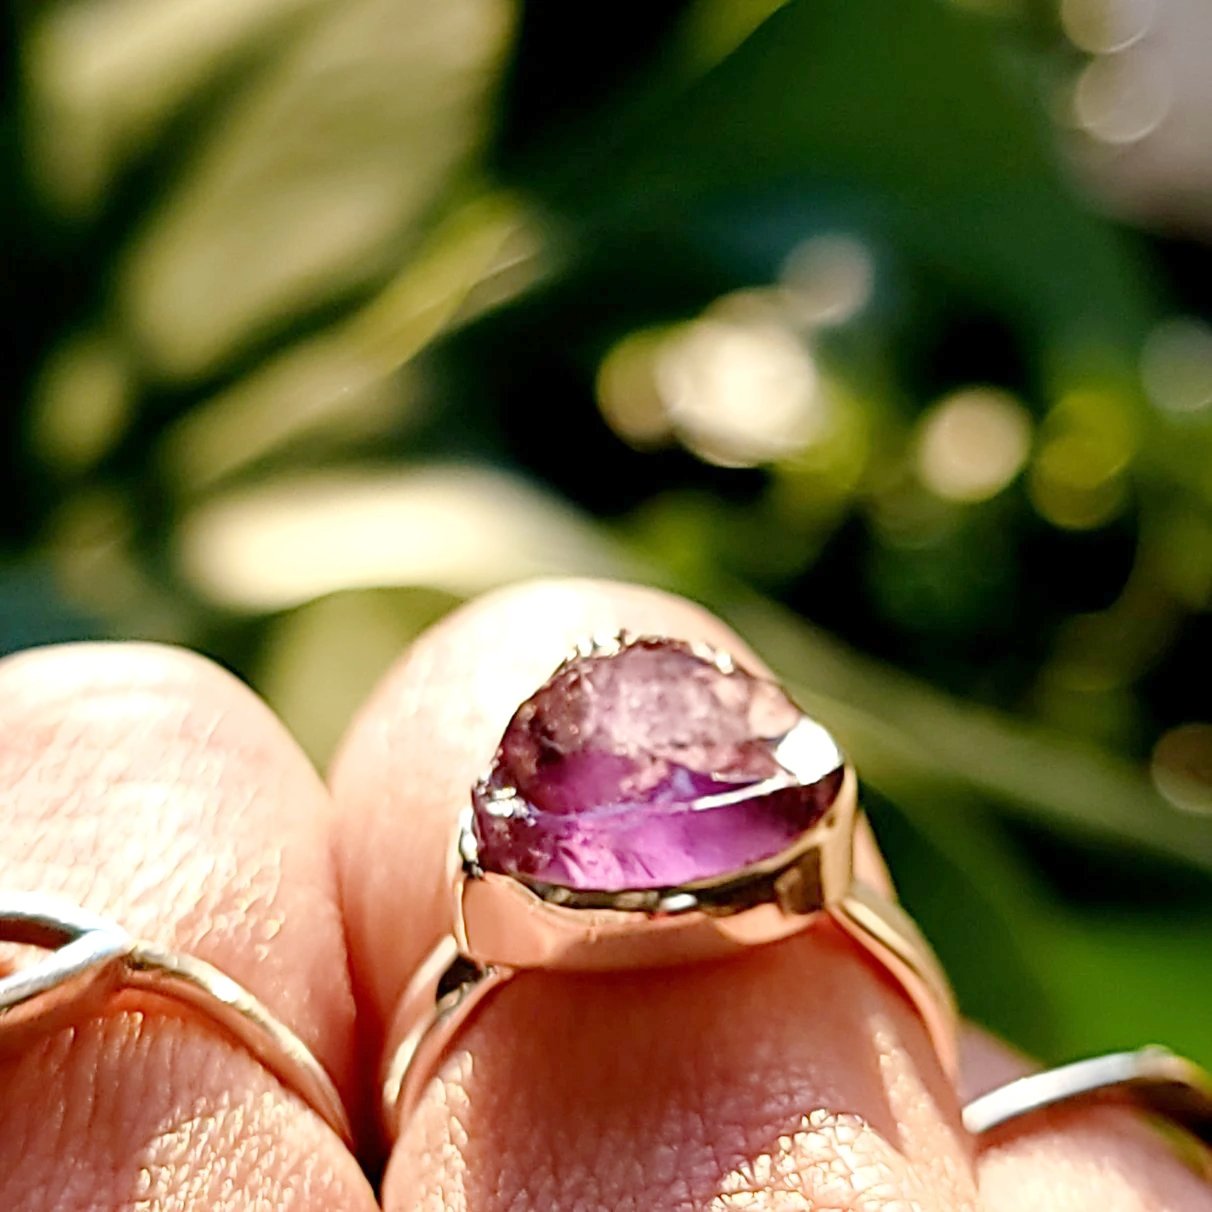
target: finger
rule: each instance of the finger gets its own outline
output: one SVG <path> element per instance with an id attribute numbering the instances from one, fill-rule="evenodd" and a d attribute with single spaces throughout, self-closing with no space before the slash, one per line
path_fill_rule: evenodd
<path id="1" fill-rule="evenodd" d="M 1058 1212 L 1212 1212 L 1212 1187 L 1177 1155 L 1173 1147 L 1135 1115 L 1123 1109 L 1076 1107 L 1037 1114 L 997 1131 L 979 1156 L 979 1185 L 987 1212 L 1034 1212 L 1043 1207 Z M 980 1032 L 972 1029 L 965 1038 L 962 1057 L 965 1093 L 972 1098 L 1026 1073 L 1031 1068 L 1022 1059 Z"/>
<path id="2" fill-rule="evenodd" d="M 862 952 L 833 929 L 825 926 L 723 963 L 603 976 L 525 973 L 507 985 L 473 1021 L 398 1142 L 384 1185 L 385 1208 L 726 1208 L 953 1209 L 969 1206 L 975 1192 L 954 1102 L 921 1023 L 904 998 Z M 445 861 L 454 821 L 516 705 L 534 691 L 578 638 L 621 630 L 707 641 L 757 669 L 758 661 L 724 625 L 688 602 L 640 588 L 584 582 L 551 582 L 513 588 L 463 609 L 423 636 L 385 680 L 355 723 L 334 768 L 332 783 L 343 822 L 338 851 L 354 967 L 360 988 L 380 1022 L 386 1020 L 424 952 L 451 925 Z"/>
<path id="3" fill-rule="evenodd" d="M 300 1035 L 342 1085 L 352 1084 L 353 1009 L 330 853 L 331 803 L 319 779 L 265 707 L 233 679 L 200 658 L 154 646 L 92 645 L 42 650 L 0 662 L 0 888 L 61 895 L 117 922 L 132 934 L 207 960 L 245 986 Z M 80 1209 L 131 1212 L 369 1210 L 375 1204 L 353 1159 L 321 1120 L 203 1015 L 129 995 L 107 1012 L 93 1014 L 0 1060 L 0 1206 L 10 1212 Z"/>

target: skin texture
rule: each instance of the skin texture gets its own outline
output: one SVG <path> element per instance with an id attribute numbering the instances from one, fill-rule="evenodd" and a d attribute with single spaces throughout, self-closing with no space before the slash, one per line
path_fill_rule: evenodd
<path id="1" fill-rule="evenodd" d="M 247 689 L 209 663 L 186 653 L 146 646 L 82 646 L 33 652 L 0 663 L 0 886 L 59 894 L 117 920 L 132 932 L 202 957 L 244 983 L 300 1034 L 346 1090 L 354 1085 L 354 1009 L 331 848 L 334 811 L 323 784 L 271 713 Z M 244 1210 L 374 1209 L 373 1196 L 354 1161 L 325 1127 L 250 1058 L 199 1018 L 135 1000 L 0 1060 L 0 1207 L 9 1212 Z"/>
<path id="2" fill-rule="evenodd" d="M 383 1029 L 413 969 L 450 921 L 442 880 L 452 821 L 515 705 L 539 684 L 578 637 L 622 628 L 708 640 L 756 667 L 743 643 L 695 605 L 645 589 L 580 581 L 520 585 L 455 612 L 405 653 L 352 724 L 326 789 L 285 732 L 248 690 L 198 657 L 143 645 L 44 649 L 0 664 L 0 886 L 60 893 L 119 920 L 132 931 L 205 958 L 247 985 L 300 1033 L 333 1073 L 360 1122 L 363 1153 L 374 1152 L 364 1111 L 375 1080 Z M 1212 1212 L 1212 1192 L 1131 1118 L 1105 1112 L 1070 1112 L 997 1139 L 978 1162 L 957 1121 L 958 1097 L 941 1073 L 917 1018 L 894 985 L 849 941 L 827 926 L 723 964 L 589 977 L 531 973 L 507 985 L 463 1035 L 389 1157 L 380 1199 L 386 1210 L 776 1210 L 780 1212 L 1121 1212 Z M 0 1058 L 0 1208 L 14 1212 L 210 1212 L 374 1209 L 376 1201 L 355 1160 L 318 1119 L 200 1017 L 129 998 L 107 1012 Z M 1020 1063 L 976 1036 L 965 1044 L 968 1092 L 1003 1081 Z M 864 834 L 858 857 L 866 879 L 884 878 L 872 841 Z"/>

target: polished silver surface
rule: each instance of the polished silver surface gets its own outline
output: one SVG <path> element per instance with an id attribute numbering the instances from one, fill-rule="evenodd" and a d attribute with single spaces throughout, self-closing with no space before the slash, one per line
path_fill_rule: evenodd
<path id="1" fill-rule="evenodd" d="M 281 1082 L 311 1106 L 347 1143 L 352 1137 L 342 1101 L 325 1070 L 303 1042 L 247 990 L 208 963 L 134 939 L 117 926 L 67 902 L 37 894 L 0 892 L 0 941 L 36 947 L 47 952 L 38 961 L 0 978 L 0 1051 L 23 1047 L 29 1039 L 93 1013 L 111 996 L 125 989 L 141 990 L 185 1004 L 250 1051 Z"/>
<path id="2" fill-rule="evenodd" d="M 1203 1143 L 1212 1146 L 1212 1076 L 1199 1066 L 1157 1045 L 1136 1050 L 1109 1054 L 1071 1063 L 1016 1079 L 969 1102 L 963 1110 L 964 1127 L 975 1136 L 987 1133 L 1036 1113 L 1071 1104 L 1106 1103 L 1127 1105 L 1159 1117 L 1191 1134 Z"/>

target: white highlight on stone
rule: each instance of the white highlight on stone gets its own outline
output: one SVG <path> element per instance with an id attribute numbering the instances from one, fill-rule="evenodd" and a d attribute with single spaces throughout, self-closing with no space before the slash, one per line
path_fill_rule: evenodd
<path id="1" fill-rule="evenodd" d="M 805 716 L 787 733 L 775 748 L 774 755 L 779 764 L 792 773 L 799 782 L 806 784 L 814 783 L 843 764 L 843 757 L 831 734 L 821 725 Z"/>

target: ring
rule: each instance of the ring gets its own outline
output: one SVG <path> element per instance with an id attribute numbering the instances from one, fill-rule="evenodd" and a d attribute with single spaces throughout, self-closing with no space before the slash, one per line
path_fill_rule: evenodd
<path id="1" fill-rule="evenodd" d="M 1134 1051 L 1120 1052 L 1079 1061 L 1016 1079 L 969 1102 L 962 1111 L 964 1127 L 973 1135 L 980 1136 L 1020 1118 L 1068 1103 L 1105 1103 L 1125 1105 L 1159 1117 L 1180 1128 L 1207 1146 L 1212 1146 L 1212 1076 L 1195 1063 L 1156 1045 Z"/>
<path id="2" fill-rule="evenodd" d="M 175 1000 L 196 1009 L 245 1047 L 287 1087 L 303 1099 L 349 1144 L 353 1139 L 341 1098 L 324 1068 L 300 1039 L 247 990 L 206 962 L 133 939 L 117 926 L 74 905 L 36 894 L 0 892 L 0 942 L 39 947 L 49 953 L 39 961 L 0 978 L 0 1050 L 19 1045 L 33 1035 L 55 1029 L 97 1008 L 123 990 L 139 990 Z"/>
<path id="3" fill-rule="evenodd" d="M 903 911 L 853 878 L 853 840 L 858 811 L 857 778 L 827 730 L 801 713 L 778 684 L 744 670 L 726 652 L 665 637 L 623 635 L 582 644 L 511 718 L 487 775 L 477 783 L 459 819 L 449 876 L 454 928 L 434 949 L 404 993 L 388 1033 L 381 1110 L 388 1136 L 395 1136 L 456 1036 L 487 995 L 524 969 L 601 970 L 670 965 L 715 957 L 790 936 L 826 916 L 843 929 L 900 985 L 924 1021 L 945 1068 L 956 1070 L 955 1009 L 949 985 L 929 946 Z"/>

